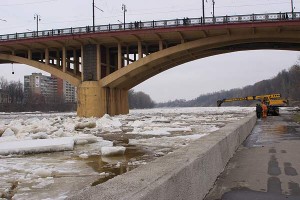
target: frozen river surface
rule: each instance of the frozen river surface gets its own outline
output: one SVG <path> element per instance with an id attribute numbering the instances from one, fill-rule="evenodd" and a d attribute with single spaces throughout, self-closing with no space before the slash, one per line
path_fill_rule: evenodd
<path id="1" fill-rule="evenodd" d="M 228 123 L 238 120 L 253 112 L 255 108 L 227 107 L 221 108 L 181 108 L 165 109 L 131 110 L 130 114 L 111 117 L 107 115 L 101 118 L 82 118 L 76 117 L 75 113 L 0 113 L 0 199 L 66 199 L 72 192 L 80 190 L 87 186 L 99 184 L 115 176 L 126 172 L 186 145 L 224 126 Z"/>

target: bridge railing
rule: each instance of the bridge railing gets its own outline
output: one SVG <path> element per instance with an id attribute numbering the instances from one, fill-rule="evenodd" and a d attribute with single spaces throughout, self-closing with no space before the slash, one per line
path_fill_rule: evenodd
<path id="1" fill-rule="evenodd" d="M 147 29 L 152 29 L 173 27 L 180 26 L 197 26 L 201 25 L 203 26 L 217 24 L 245 23 L 277 21 L 296 20 L 300 20 L 300 12 L 289 12 L 285 13 L 278 13 L 256 14 L 242 15 L 226 16 L 206 17 L 205 19 L 201 18 L 189 18 L 168 20 L 150 21 L 143 22 L 139 21 L 122 24 L 117 24 L 99 25 L 94 27 L 90 26 L 70 28 L 61 29 L 57 29 L 38 31 L 19 33 L 0 35 L 0 41 L 4 41 L 35 38 L 40 37 L 58 36 L 78 34 L 83 34 L 97 32 L 101 32 L 122 31 L 126 30 Z"/>

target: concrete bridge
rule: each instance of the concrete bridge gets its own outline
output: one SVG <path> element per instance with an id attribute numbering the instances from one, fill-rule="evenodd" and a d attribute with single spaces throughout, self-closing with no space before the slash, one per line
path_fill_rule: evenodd
<path id="1" fill-rule="evenodd" d="M 187 62 L 210 56 L 238 51 L 262 49 L 300 50 L 300 13 L 288 13 L 258 14 L 231 16 L 223 16 L 211 18 L 202 18 L 182 19 L 102 25 L 93 27 L 83 27 L 20 33 L 4 35 L 0 35 L 0 63 L 16 63 L 25 64 L 45 71 L 65 80 L 78 87 L 78 102 L 77 115 L 85 117 L 100 117 L 106 113 L 112 115 L 129 113 L 128 100 L 128 90 L 148 79 L 166 70 Z"/>

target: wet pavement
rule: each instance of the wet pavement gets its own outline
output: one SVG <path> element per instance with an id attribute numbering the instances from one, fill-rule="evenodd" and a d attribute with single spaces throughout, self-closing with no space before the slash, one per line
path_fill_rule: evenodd
<path id="1" fill-rule="evenodd" d="M 296 200 L 300 200 L 300 155 L 300 124 L 294 121 L 293 117 L 295 113 L 291 112 L 282 112 L 280 116 L 270 116 L 266 119 L 258 120 L 251 134 L 243 144 L 239 148 L 234 156 L 229 162 L 224 171 L 218 178 L 214 187 L 206 197 L 205 200 L 281 200 L 285 199 Z"/>

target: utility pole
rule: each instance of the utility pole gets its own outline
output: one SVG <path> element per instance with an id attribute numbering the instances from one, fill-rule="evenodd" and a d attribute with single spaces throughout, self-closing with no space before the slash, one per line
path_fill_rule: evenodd
<path id="1" fill-rule="evenodd" d="M 122 4 L 122 8 L 124 15 L 124 31 L 126 28 L 125 29 L 126 20 L 126 15 L 127 9 L 125 4 Z"/>
<path id="2" fill-rule="evenodd" d="M 291 4 L 292 12 L 292 18 L 294 18 L 294 7 L 293 0 L 291 0 Z"/>
<path id="3" fill-rule="evenodd" d="M 41 16 L 37 14 L 34 14 L 34 20 L 36 20 L 37 26 L 37 30 L 36 28 L 37 32 L 37 35 L 36 35 L 38 38 L 39 25 L 39 21 L 41 21 Z"/>
<path id="4" fill-rule="evenodd" d="M 212 0 L 213 6 L 213 11 L 212 16 L 213 14 L 213 20 L 215 17 L 215 0 Z"/>
<path id="5" fill-rule="evenodd" d="M 203 21 L 203 25 L 205 22 L 205 11 L 204 0 L 202 0 L 202 7 L 203 15 L 202 13 Z"/>
<path id="6" fill-rule="evenodd" d="M 102 12 L 104 12 L 104 11 L 96 6 L 94 0 L 93 1 L 92 5 L 93 17 L 93 32 L 95 32 L 95 8 L 96 8 Z"/>
<path id="7" fill-rule="evenodd" d="M 95 5 L 94 0 L 93 1 L 92 5 L 93 11 L 93 32 L 95 32 Z"/>

